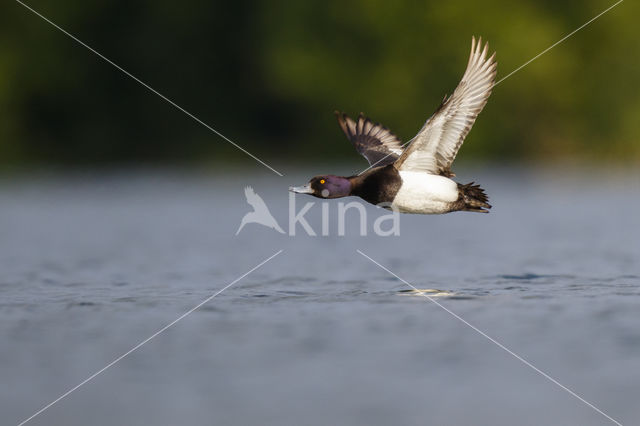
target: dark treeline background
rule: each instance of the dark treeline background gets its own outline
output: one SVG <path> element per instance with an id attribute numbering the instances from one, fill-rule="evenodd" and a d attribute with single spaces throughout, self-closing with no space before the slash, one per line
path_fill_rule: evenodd
<path id="1" fill-rule="evenodd" d="M 452 92 L 465 69 L 472 35 L 482 35 L 498 53 L 498 79 L 504 76 L 614 3 L 606 0 L 569 1 L 543 0 L 447 1 L 266 1 L 63 0 L 59 1 L 27 0 L 27 4 L 250 151 L 268 160 L 347 158 L 355 155 L 336 124 L 333 112 L 336 108 L 354 115 L 360 111 L 388 126 L 404 140 L 411 138 L 438 105 L 444 94 Z M 0 16 L 0 167 L 94 165 L 220 161 L 248 164 L 254 161 L 14 1 L 4 2 Z M 488 104 L 463 147 L 463 159 L 498 160 L 503 159 L 577 161 L 636 162 L 640 160 L 640 100 L 638 84 L 640 73 L 640 47 L 637 21 L 640 11 L 638 3 L 627 0 L 495 88 Z"/>

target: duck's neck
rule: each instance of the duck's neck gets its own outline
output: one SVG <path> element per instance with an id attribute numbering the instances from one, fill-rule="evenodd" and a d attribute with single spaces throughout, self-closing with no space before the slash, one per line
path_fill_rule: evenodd
<path id="1" fill-rule="evenodd" d="M 370 203 L 377 205 L 381 203 L 387 203 L 392 201 L 402 182 L 400 177 L 393 164 L 385 166 L 372 168 L 359 175 L 348 177 L 351 184 L 351 194 L 359 197 Z"/>
<path id="2" fill-rule="evenodd" d="M 359 196 L 366 179 L 371 175 L 374 169 L 370 169 L 358 175 L 349 176 L 345 178 L 349 181 L 350 185 L 350 195 L 355 195 Z"/>

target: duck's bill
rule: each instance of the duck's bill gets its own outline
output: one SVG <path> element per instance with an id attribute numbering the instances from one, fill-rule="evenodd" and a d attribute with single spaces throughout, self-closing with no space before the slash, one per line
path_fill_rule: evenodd
<path id="1" fill-rule="evenodd" d="M 306 185 L 294 187 L 289 187 L 289 191 L 297 193 L 306 194 L 312 194 L 313 192 L 312 188 L 311 188 L 310 184 L 306 184 Z"/>

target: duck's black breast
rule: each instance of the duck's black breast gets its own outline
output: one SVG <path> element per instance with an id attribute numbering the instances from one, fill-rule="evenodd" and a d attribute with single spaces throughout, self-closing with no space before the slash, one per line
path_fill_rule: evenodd
<path id="1" fill-rule="evenodd" d="M 373 204 L 388 203 L 392 203 L 402 184 L 402 180 L 396 168 L 391 164 L 386 166 L 375 168 L 359 176 L 354 177 L 352 181 L 352 194 L 358 196 L 368 202 Z"/>

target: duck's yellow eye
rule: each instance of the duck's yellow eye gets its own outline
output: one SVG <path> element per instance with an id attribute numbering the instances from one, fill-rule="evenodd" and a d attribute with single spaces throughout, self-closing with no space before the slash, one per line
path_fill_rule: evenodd
<path id="1" fill-rule="evenodd" d="M 321 179 L 320 182 L 320 184 L 325 184 L 325 180 L 323 179 Z"/>

